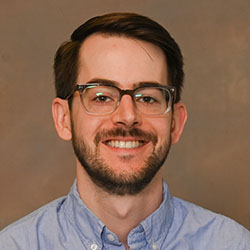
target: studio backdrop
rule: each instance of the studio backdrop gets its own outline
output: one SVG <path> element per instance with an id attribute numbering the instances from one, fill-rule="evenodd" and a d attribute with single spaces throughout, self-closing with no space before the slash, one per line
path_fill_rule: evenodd
<path id="1" fill-rule="evenodd" d="M 185 78 L 183 98 L 188 110 L 188 121 L 180 142 L 172 147 L 168 158 L 164 166 L 164 175 L 172 194 L 232 218 L 250 229 L 250 0 L 217 0 L 211 1 L 187 0 L 79 0 L 7 1 L 1 0 L 0 8 L 0 123 L 0 228 L 14 221 L 57 197 L 67 194 L 75 176 L 75 162 L 71 143 L 63 141 L 57 137 L 51 114 L 51 104 L 55 95 L 53 83 L 53 72 L 52 68 L 55 51 L 62 42 L 69 39 L 72 31 L 90 17 L 110 12 L 125 11 L 134 12 L 151 17 L 166 27 L 181 47 L 185 63 Z"/>

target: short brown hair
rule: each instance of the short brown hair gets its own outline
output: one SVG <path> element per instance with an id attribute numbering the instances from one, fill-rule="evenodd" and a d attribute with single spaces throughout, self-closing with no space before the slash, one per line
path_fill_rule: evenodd
<path id="1" fill-rule="evenodd" d="M 176 103 L 180 100 L 181 93 L 183 85 L 184 72 L 183 71 L 183 58 L 180 49 L 178 45 L 165 28 L 156 22 L 147 17 L 132 13 L 112 13 L 95 17 L 90 19 L 76 29 L 71 36 L 71 40 L 62 44 L 56 52 L 54 65 L 56 96 L 64 99 L 72 93 L 75 85 L 78 73 L 78 62 L 79 52 L 81 45 L 86 38 L 91 35 L 97 33 L 130 37 L 151 43 L 161 48 L 166 56 L 170 84 L 177 88 Z"/>

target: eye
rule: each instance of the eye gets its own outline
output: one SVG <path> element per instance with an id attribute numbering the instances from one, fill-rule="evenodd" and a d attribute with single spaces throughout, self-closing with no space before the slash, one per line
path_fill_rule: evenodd
<path id="1" fill-rule="evenodd" d="M 88 88 L 83 92 L 82 98 L 84 105 L 92 108 L 88 108 L 88 110 L 89 110 L 94 107 L 98 107 L 98 108 L 110 106 L 114 106 L 117 102 L 118 96 L 119 98 L 119 93 L 115 88 L 106 86 L 92 86 Z"/>
<path id="2" fill-rule="evenodd" d="M 136 95 L 136 101 L 139 102 L 147 104 L 153 104 L 158 102 L 156 99 L 151 96 L 144 96 L 140 94 L 138 95 Z"/>
<path id="3" fill-rule="evenodd" d="M 142 98 L 142 101 L 146 103 L 153 103 L 157 101 L 153 98 L 149 96 L 146 96 Z"/>
<path id="4" fill-rule="evenodd" d="M 105 103 L 110 102 L 113 100 L 108 96 L 102 95 L 98 95 L 97 93 L 97 96 L 92 100 L 100 103 Z"/>

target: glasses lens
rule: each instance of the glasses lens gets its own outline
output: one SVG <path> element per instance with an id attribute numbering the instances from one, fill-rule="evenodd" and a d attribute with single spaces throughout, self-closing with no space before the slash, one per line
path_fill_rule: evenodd
<path id="1" fill-rule="evenodd" d="M 105 114 L 112 113 L 115 109 L 117 105 L 119 98 L 119 91 L 115 88 L 108 86 L 89 86 L 83 91 L 82 96 L 82 101 L 84 106 L 89 113 L 98 114 Z"/>
<path id="2" fill-rule="evenodd" d="M 137 90 L 134 96 L 136 105 L 137 107 L 142 113 L 146 114 L 155 115 L 162 114 L 169 111 L 169 110 L 171 106 L 171 96 L 170 91 L 162 88 L 150 87 L 146 87 L 148 88 L 141 88 Z"/>

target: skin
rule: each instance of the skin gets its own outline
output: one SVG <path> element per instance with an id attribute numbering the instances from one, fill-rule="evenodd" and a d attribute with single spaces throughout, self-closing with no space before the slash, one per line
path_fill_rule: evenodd
<path id="1" fill-rule="evenodd" d="M 52 109 L 55 125 L 59 136 L 65 140 L 71 140 L 72 136 L 72 129 L 71 118 L 74 123 L 74 128 L 78 138 L 84 139 L 92 150 L 95 150 L 94 137 L 99 130 L 107 129 L 108 130 L 117 127 L 122 127 L 126 129 L 134 127 L 155 133 L 159 139 L 155 145 L 150 141 L 143 146 L 133 149 L 125 149 L 113 148 L 101 142 L 98 147 L 101 156 L 112 170 L 117 174 L 122 173 L 132 174 L 137 172 L 144 164 L 144 160 L 148 158 L 153 151 L 157 149 L 171 136 L 172 144 L 178 142 L 187 118 L 186 107 L 180 102 L 174 105 L 174 113 L 171 111 L 166 114 L 152 117 L 142 114 L 136 110 L 130 96 L 125 95 L 122 99 L 120 105 L 116 111 L 109 115 L 101 116 L 95 116 L 87 113 L 81 103 L 79 93 L 76 92 L 73 101 L 72 112 L 70 112 L 67 101 L 55 97 L 52 105 Z M 94 34 L 87 38 L 84 42 L 81 48 L 79 61 L 80 63 L 77 83 L 82 84 L 97 78 L 105 79 L 115 81 L 120 89 L 133 89 L 138 82 L 147 81 L 157 82 L 164 85 L 168 85 L 168 75 L 165 57 L 161 49 L 149 43 L 142 41 L 124 37 L 112 36 L 106 36 L 99 34 Z M 159 207 L 162 201 L 162 171 L 160 170 L 146 188 L 140 193 L 136 195 L 126 195 L 122 196 L 109 194 L 96 185 L 95 185 L 77 159 L 76 160 L 76 173 L 79 193 L 81 198 L 91 211 L 97 215 L 107 226 L 110 230 L 114 232 L 128 250 L 127 239 L 129 232 L 154 211 Z M 136 140 L 136 138 L 126 137 L 128 138 L 108 138 L 118 140 Z"/>

